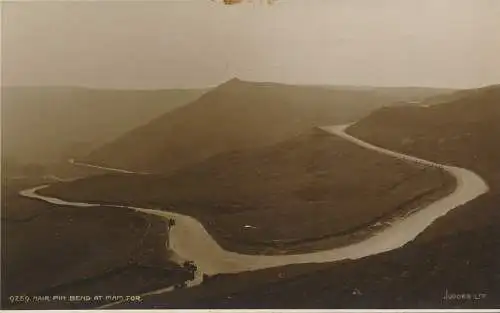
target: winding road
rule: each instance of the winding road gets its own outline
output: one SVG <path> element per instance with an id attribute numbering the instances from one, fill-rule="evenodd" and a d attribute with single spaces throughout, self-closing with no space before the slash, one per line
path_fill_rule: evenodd
<path id="1" fill-rule="evenodd" d="M 432 203 L 401 220 L 397 220 L 385 229 L 358 243 L 343 247 L 309 253 L 286 255 L 248 255 L 224 250 L 195 218 L 177 213 L 143 208 L 117 205 L 103 205 L 96 203 L 89 203 L 73 202 L 41 195 L 36 192 L 48 186 L 43 186 L 21 191 L 22 196 L 42 200 L 53 204 L 80 207 L 101 206 L 126 208 L 147 214 L 176 219 L 176 225 L 170 231 L 170 247 L 180 258 L 194 261 L 201 272 L 211 275 L 216 274 L 234 273 L 257 270 L 293 264 L 310 263 L 322 263 L 348 259 L 357 259 L 399 248 L 411 241 L 437 219 L 457 207 L 476 198 L 490 189 L 484 180 L 473 172 L 466 169 L 439 164 L 389 150 L 368 143 L 347 134 L 345 130 L 349 125 L 336 126 L 320 127 L 324 131 L 343 138 L 358 145 L 393 157 L 427 166 L 439 167 L 455 177 L 457 184 L 454 192 Z M 109 169 L 114 171 L 131 172 L 117 169 Z"/>
<path id="2" fill-rule="evenodd" d="M 84 163 L 78 162 L 73 159 L 69 159 L 68 162 L 73 165 L 77 166 L 86 167 L 104 170 L 112 172 L 130 174 L 135 174 L 146 175 L 149 173 L 140 172 L 136 172 L 115 168 L 105 167 L 101 166 Z"/>

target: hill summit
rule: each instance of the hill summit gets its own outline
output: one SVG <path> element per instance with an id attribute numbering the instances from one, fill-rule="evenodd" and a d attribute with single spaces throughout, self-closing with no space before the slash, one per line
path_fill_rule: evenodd
<path id="1" fill-rule="evenodd" d="M 116 140 L 92 152 L 84 161 L 89 163 L 131 170 L 166 173 L 224 152 L 265 146 L 285 140 L 316 126 L 350 122 L 365 116 L 375 109 L 399 100 L 387 94 L 380 94 L 373 90 L 346 90 L 335 88 L 312 86 L 296 86 L 273 83 L 249 82 L 234 78 L 209 91 L 194 102 L 163 115 L 145 125 L 125 134 Z"/>

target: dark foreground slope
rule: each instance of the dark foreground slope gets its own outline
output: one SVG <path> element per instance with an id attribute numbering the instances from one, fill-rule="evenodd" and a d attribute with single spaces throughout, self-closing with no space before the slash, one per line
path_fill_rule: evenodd
<path id="1" fill-rule="evenodd" d="M 500 308 L 498 263 L 500 239 L 496 227 L 486 227 L 481 232 L 465 231 L 425 243 L 415 242 L 398 250 L 354 261 L 347 261 L 331 264 L 314 264 L 290 266 L 233 275 L 223 275 L 207 279 L 204 284 L 194 288 L 173 293 L 148 297 L 139 305 L 116 306 L 116 308 L 205 308 L 315 309 L 368 309 L 421 308 L 428 309 L 445 308 Z"/>
<path id="2" fill-rule="evenodd" d="M 349 122 L 361 118 L 375 109 L 402 99 L 401 93 L 395 91 L 395 97 L 388 93 L 381 94 L 372 90 L 346 90 L 323 87 L 293 86 L 268 83 L 245 82 L 234 79 L 205 94 L 191 104 L 160 117 L 148 124 L 122 136 L 117 140 L 95 151 L 85 158 L 86 162 L 106 165 L 113 167 L 150 172 L 169 172 L 223 152 L 259 147 L 273 144 L 297 135 L 315 126 Z"/>
<path id="3" fill-rule="evenodd" d="M 2 87 L 1 123 L 2 127 L 2 155 L 16 159 L 20 162 L 30 162 L 55 161 L 88 153 L 92 149 L 114 139 L 123 133 L 133 129 L 172 109 L 193 101 L 203 94 L 204 90 L 104 90 L 68 87 Z"/>
<path id="4" fill-rule="evenodd" d="M 168 260 L 165 248 L 166 225 L 163 220 L 139 214 L 131 211 L 109 208 L 78 208 L 55 206 L 43 202 L 20 197 L 18 191 L 39 182 L 25 180 L 21 181 L 9 181 L 2 189 L 2 237 L 2 308 L 40 309 L 44 308 L 75 309 L 103 305 L 106 301 L 46 301 L 24 303 L 23 295 L 34 296 L 119 295 L 117 296 L 136 295 L 162 287 L 179 283 L 190 278 L 189 273 Z"/>
<path id="5" fill-rule="evenodd" d="M 457 100 L 429 108 L 394 108 L 380 110 L 347 131 L 379 145 L 440 162 L 448 163 L 472 169 L 484 177 L 491 186 L 490 192 L 442 217 L 413 242 L 400 249 L 355 261 L 349 261 L 331 264 L 294 266 L 241 274 L 216 277 L 197 288 L 167 295 L 152 297 L 143 303 L 143 307 L 238 308 L 244 307 L 273 308 L 500 308 L 500 229 L 498 225 L 500 218 L 500 162 L 496 139 L 500 137 L 499 87 L 491 87 L 464 94 Z"/>
<path id="6" fill-rule="evenodd" d="M 138 206 L 165 209 L 196 216 L 226 249 L 255 253 L 280 253 L 319 249 L 347 243 L 365 236 L 367 231 L 382 227 L 390 218 L 401 215 L 453 190 L 455 181 L 450 176 L 435 168 L 423 168 L 365 149 L 317 128 L 282 143 L 252 151 L 224 153 L 178 171 L 167 177 L 148 175 L 116 175 L 98 176 L 69 183 L 58 184 L 40 192 L 67 199 L 96 202 L 132 204 Z"/>

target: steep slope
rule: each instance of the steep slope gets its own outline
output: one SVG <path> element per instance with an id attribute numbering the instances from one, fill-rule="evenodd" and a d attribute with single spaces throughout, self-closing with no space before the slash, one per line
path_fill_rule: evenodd
<path id="1" fill-rule="evenodd" d="M 348 129 L 348 133 L 385 147 L 424 158 L 468 168 L 477 172 L 487 180 L 491 188 L 490 192 L 442 217 L 414 241 L 400 249 L 360 260 L 343 262 L 333 264 L 293 266 L 236 275 L 216 277 L 198 288 L 182 293 L 151 297 L 140 304 L 145 307 L 160 303 L 166 304 L 155 307 L 184 308 L 346 308 L 353 309 L 410 308 L 485 309 L 500 308 L 500 262 L 500 230 L 498 226 L 500 219 L 500 151 L 497 146 L 500 135 L 500 85 L 462 92 L 448 102 L 426 108 L 383 108 Z"/>
<path id="2" fill-rule="evenodd" d="M 383 95 L 371 90 L 343 90 L 335 88 L 303 86 L 292 86 L 269 83 L 251 83 L 234 79 L 203 95 L 200 99 L 189 105 L 167 114 L 123 136 L 114 142 L 95 151 L 85 158 L 87 162 L 121 168 L 153 172 L 168 172 L 225 151 L 245 149 L 273 144 L 294 136 L 314 126 L 348 122 L 359 119 L 375 109 L 401 99 L 400 95 L 393 97 L 389 95 Z"/>
<path id="3" fill-rule="evenodd" d="M 433 160 L 461 166 L 472 169 L 482 176 L 486 178 L 492 189 L 490 193 L 482 197 L 482 206 L 487 207 L 489 202 L 500 202 L 500 151 L 498 147 L 498 138 L 500 138 L 500 85 L 496 85 L 469 91 L 463 91 L 457 94 L 452 101 L 425 108 L 396 108 L 379 110 L 347 131 L 352 134 L 387 147 Z M 496 224 L 498 220 L 490 215 L 498 216 L 495 211 L 485 211 L 461 210 L 447 217 L 447 226 L 438 231 L 428 232 L 426 237 L 438 235 L 442 232 L 450 233 L 462 229 L 482 228 L 486 225 Z"/>
<path id="4" fill-rule="evenodd" d="M 344 244 L 361 238 L 369 232 L 382 227 L 392 218 L 402 215 L 442 196 L 454 188 L 454 179 L 437 168 L 423 168 L 365 149 L 322 130 L 315 129 L 273 146 L 242 152 L 224 153 L 177 171 L 167 177 L 152 175 L 112 175 L 91 177 L 87 179 L 56 185 L 41 192 L 66 199 L 112 203 L 125 203 L 141 207 L 164 208 L 197 217 L 226 249 L 254 253 L 279 253 L 314 250 Z"/>
<path id="5" fill-rule="evenodd" d="M 2 182 L 2 216 L 1 220 L 2 236 L 1 255 L 2 259 L 1 294 L 1 309 L 20 309 L 81 309 L 106 303 L 61 302 L 10 301 L 10 297 L 21 295 L 61 295 L 73 296 L 79 294 L 113 294 L 134 295 L 139 294 L 144 290 L 151 290 L 178 283 L 190 278 L 189 273 L 170 261 L 165 253 L 166 228 L 164 220 L 125 210 L 109 208 L 105 210 L 95 207 L 84 209 L 57 206 L 21 197 L 17 192 L 37 184 L 35 180 Z"/>
<path id="6" fill-rule="evenodd" d="M 152 119 L 172 109 L 192 101 L 199 97 L 205 91 L 201 90 L 102 90 L 67 87 L 3 87 L 1 113 L 3 155 L 21 162 L 40 162 L 57 160 L 71 156 L 86 154 L 92 149 L 114 139 L 121 134 L 148 122 Z"/>
<path id="7" fill-rule="evenodd" d="M 376 111 L 367 118 L 349 128 L 348 132 L 354 135 L 385 147 L 432 160 L 454 164 L 473 169 L 483 176 L 488 177 L 491 183 L 500 182 L 500 175 L 496 170 L 500 154 L 496 140 L 500 135 L 500 85 L 473 90 L 458 92 L 451 101 L 428 107 L 400 107 L 386 108 Z"/>
<path id="8" fill-rule="evenodd" d="M 413 243 L 401 249 L 353 261 L 348 261 L 331 264 L 313 264 L 283 267 L 234 275 L 220 275 L 207 280 L 203 285 L 192 289 L 166 294 L 147 297 L 139 304 L 131 304 L 114 307 L 118 309 L 137 309 L 141 308 L 170 309 L 253 309 L 419 309 L 500 309 L 500 302 L 498 298 L 499 284 L 498 265 L 500 238 L 494 227 L 489 227 L 480 232 L 463 232 L 424 244 Z"/>

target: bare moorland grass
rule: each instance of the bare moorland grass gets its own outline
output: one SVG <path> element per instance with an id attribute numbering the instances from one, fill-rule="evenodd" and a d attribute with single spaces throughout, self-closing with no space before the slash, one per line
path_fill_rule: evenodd
<path id="1" fill-rule="evenodd" d="M 454 179 L 439 169 L 421 167 L 362 148 L 321 130 L 315 129 L 284 142 L 273 146 L 251 151 L 224 153 L 192 166 L 177 171 L 170 176 L 148 175 L 113 175 L 97 176 L 68 183 L 55 184 L 41 193 L 70 200 L 122 204 L 169 210 L 191 215 L 199 219 L 226 249 L 250 253 L 284 253 L 320 249 L 345 244 L 366 236 L 370 227 L 377 223 L 381 226 L 391 218 L 417 208 L 454 190 Z"/>
<path id="2" fill-rule="evenodd" d="M 396 108 L 380 110 L 347 131 L 352 134 L 384 147 L 440 162 L 468 168 L 477 172 L 487 180 L 491 188 L 490 192 L 454 210 L 438 220 L 412 242 L 400 249 L 358 260 L 317 265 L 313 264 L 291 266 L 234 275 L 223 275 L 207 280 L 206 284 L 193 289 L 148 299 L 142 304 L 145 308 L 152 303 L 165 303 L 164 307 L 217 308 L 257 307 L 262 308 L 410 308 L 483 309 L 500 308 L 500 275 L 498 270 L 500 247 L 498 222 L 500 218 L 499 163 L 499 151 L 495 139 L 499 137 L 500 117 L 500 88 L 493 86 L 488 88 L 462 93 L 450 101 L 431 108 Z M 447 292 L 449 296 L 465 295 L 463 299 L 444 299 Z"/>
<path id="3" fill-rule="evenodd" d="M 166 227 L 163 220 L 121 209 L 91 207 L 87 208 L 77 208 L 51 205 L 41 201 L 33 200 L 19 196 L 17 192 L 39 182 L 25 181 L 8 182 L 4 187 L 2 209 L 2 308 L 11 308 L 37 309 L 46 308 L 73 309 L 86 307 L 84 303 L 57 302 L 20 304 L 16 306 L 10 302 L 9 297 L 24 295 L 36 296 L 55 295 L 134 295 L 157 288 L 175 284 L 190 278 L 190 274 L 175 264 L 169 261 L 165 247 L 165 237 Z"/>
<path id="4" fill-rule="evenodd" d="M 178 109 L 160 116 L 151 122 L 124 134 L 117 139 L 95 150 L 82 160 L 88 163 L 107 165 L 111 167 L 154 173 L 170 173 L 183 167 L 194 164 L 218 154 L 235 150 L 252 149 L 275 144 L 298 135 L 313 127 L 351 122 L 360 119 L 379 107 L 422 98 L 428 96 L 449 92 L 448 90 L 433 89 L 389 88 L 356 88 L 324 86 L 307 86 L 287 85 L 274 83 L 250 82 L 233 79 L 206 93 L 197 100 Z"/>

